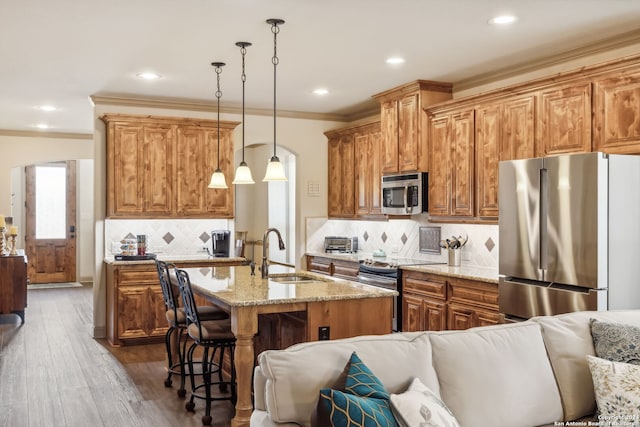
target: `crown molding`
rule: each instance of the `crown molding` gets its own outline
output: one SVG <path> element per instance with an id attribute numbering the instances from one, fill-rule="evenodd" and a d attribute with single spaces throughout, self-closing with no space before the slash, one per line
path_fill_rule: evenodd
<path id="1" fill-rule="evenodd" d="M 454 83 L 454 93 L 458 91 L 469 89 L 503 80 L 556 65 L 573 60 L 578 59 L 597 54 L 604 53 L 613 49 L 623 48 L 632 45 L 640 43 L 640 30 L 634 30 L 629 32 L 593 43 L 568 51 L 524 64 L 506 68 L 478 75 L 468 79 L 464 79 Z"/>
<path id="2" fill-rule="evenodd" d="M 108 105 L 168 109 L 211 112 L 216 110 L 217 104 L 211 101 L 205 101 L 177 98 L 145 97 L 141 97 L 128 95 L 112 95 L 108 94 L 102 95 L 97 94 L 89 96 L 94 105 Z M 286 110 L 277 110 L 278 117 L 286 117 L 300 119 L 331 121 L 349 121 L 349 117 L 339 114 L 303 112 Z M 245 108 L 245 114 L 264 116 L 269 116 L 273 115 L 273 110 L 256 108 Z M 241 106 L 230 104 L 220 108 L 220 112 L 231 114 L 242 114 Z"/>
<path id="3" fill-rule="evenodd" d="M 41 131 L 27 131 L 4 129 L 0 129 L 0 136 L 28 137 L 29 138 L 43 138 L 66 139 L 89 140 L 93 141 L 94 135 L 90 133 L 80 133 L 58 132 L 53 132 L 49 131 L 45 132 Z"/>

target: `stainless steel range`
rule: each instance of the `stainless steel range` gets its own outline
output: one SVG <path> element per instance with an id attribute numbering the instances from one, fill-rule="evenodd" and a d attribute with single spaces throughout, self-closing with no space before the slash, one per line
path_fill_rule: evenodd
<path id="1" fill-rule="evenodd" d="M 401 266 L 416 265 L 427 265 L 446 264 L 442 262 L 433 262 L 422 260 L 403 258 L 396 258 L 388 259 L 366 259 L 360 262 L 359 273 L 357 277 L 358 282 L 365 284 L 398 291 L 399 296 L 394 298 L 393 306 L 394 310 L 392 331 L 402 331 L 402 287 Z"/>

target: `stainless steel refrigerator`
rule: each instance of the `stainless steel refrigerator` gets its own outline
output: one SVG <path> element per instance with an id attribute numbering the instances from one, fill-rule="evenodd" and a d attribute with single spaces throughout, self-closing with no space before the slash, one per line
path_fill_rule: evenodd
<path id="1" fill-rule="evenodd" d="M 548 315 L 587 310 L 640 309 L 640 156 L 622 155 L 608 155 L 598 152 L 499 162 L 499 308 L 507 319 L 525 319 L 538 315 Z"/>

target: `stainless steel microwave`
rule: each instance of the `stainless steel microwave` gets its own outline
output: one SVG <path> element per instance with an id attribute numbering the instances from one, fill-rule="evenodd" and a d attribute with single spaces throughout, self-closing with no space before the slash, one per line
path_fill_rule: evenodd
<path id="1" fill-rule="evenodd" d="M 427 173 L 418 173 L 412 173 L 393 175 L 386 175 L 382 177 L 382 210 L 383 214 L 394 215 L 412 215 L 427 212 L 427 182 Z"/>

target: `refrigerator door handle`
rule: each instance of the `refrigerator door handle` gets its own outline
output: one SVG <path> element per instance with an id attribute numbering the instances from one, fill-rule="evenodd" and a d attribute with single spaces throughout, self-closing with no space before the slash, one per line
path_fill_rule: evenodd
<path id="1" fill-rule="evenodd" d="M 547 220 L 548 212 L 548 196 L 549 192 L 548 185 L 548 172 L 546 168 L 541 168 L 539 178 L 540 197 L 539 202 L 539 227 L 540 231 L 539 258 L 539 268 L 542 270 L 543 280 L 545 280 L 545 274 L 548 267 L 548 224 Z"/>

